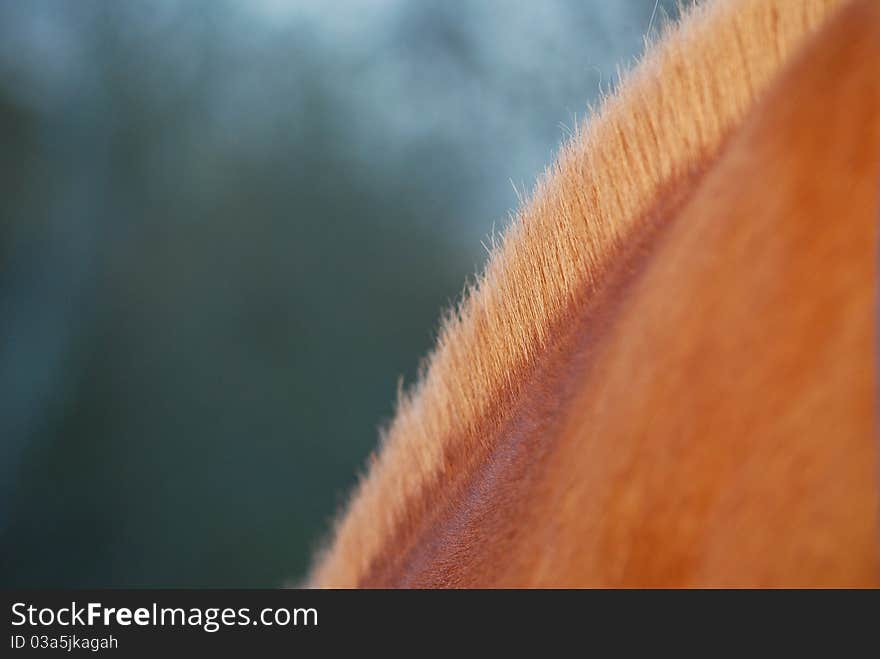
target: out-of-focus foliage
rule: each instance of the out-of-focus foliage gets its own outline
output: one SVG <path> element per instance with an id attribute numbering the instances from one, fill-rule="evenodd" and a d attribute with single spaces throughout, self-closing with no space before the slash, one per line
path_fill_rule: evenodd
<path id="1" fill-rule="evenodd" d="M 613 80 L 616 63 L 638 53 L 655 3 L 560 0 L 548 3 L 361 1 L 148 2 L 1 0 L 0 13 L 0 578 L 5 586 L 268 586 L 299 578 L 376 439 L 376 426 L 391 414 L 399 376 L 412 380 L 420 357 L 428 350 L 439 314 L 486 256 L 479 241 L 515 207 L 516 188 L 527 190 L 570 128 Z"/>

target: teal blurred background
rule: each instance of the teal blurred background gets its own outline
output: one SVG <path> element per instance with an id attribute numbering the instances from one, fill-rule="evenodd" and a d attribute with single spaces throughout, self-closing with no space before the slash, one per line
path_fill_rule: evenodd
<path id="1" fill-rule="evenodd" d="M 518 201 L 514 187 L 527 191 L 573 125 L 642 48 L 655 0 L 598 0 L 421 2 L 401 0 L 186 2 L 0 0 L 0 470 L 0 586 L 275 586 L 300 579 L 377 438 L 376 427 L 392 413 L 398 378 L 411 382 L 421 356 L 429 349 L 440 313 L 485 259 L 485 236 L 506 224 Z M 676 12 L 673 2 L 661 2 L 653 25 Z"/>

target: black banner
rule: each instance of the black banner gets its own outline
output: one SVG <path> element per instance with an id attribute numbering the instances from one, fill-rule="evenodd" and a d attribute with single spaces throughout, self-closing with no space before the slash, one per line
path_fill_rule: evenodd
<path id="1" fill-rule="evenodd" d="M 692 642 L 715 629 L 714 642 L 732 643 L 757 632 L 805 637 L 828 625 L 836 614 L 845 613 L 846 638 L 857 630 L 874 630 L 880 610 L 880 592 L 818 593 L 791 591 L 761 593 L 712 591 L 694 592 L 644 591 L 326 591 L 295 590 L 54 590 L 50 591 L 5 591 L 7 636 L 2 656 L 71 652 L 123 656 L 217 652 L 259 656 L 268 651 L 333 650 L 404 648 L 418 655 L 425 651 L 469 649 L 476 638 L 482 643 L 534 641 L 572 644 L 583 649 L 612 641 L 616 649 L 641 647 L 645 641 L 666 646 Z"/>

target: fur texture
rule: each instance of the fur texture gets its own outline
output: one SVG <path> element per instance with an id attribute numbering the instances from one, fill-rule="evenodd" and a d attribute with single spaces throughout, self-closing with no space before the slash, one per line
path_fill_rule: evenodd
<path id="1" fill-rule="evenodd" d="M 806 355 L 795 348 L 783 364 L 773 354 L 786 355 L 786 340 L 805 336 L 804 321 L 770 323 L 783 342 L 769 341 L 775 352 L 760 349 L 761 328 L 750 321 L 746 296 L 768 314 L 788 296 L 802 295 L 803 277 L 824 258 L 841 260 L 849 236 L 796 202 L 804 194 L 830 213 L 841 197 L 804 193 L 804 173 L 791 174 L 790 197 L 774 198 L 766 188 L 754 189 L 744 202 L 730 182 L 759 171 L 771 179 L 785 168 L 790 151 L 760 153 L 762 143 L 786 132 L 784 92 L 772 91 L 778 111 L 760 105 L 784 66 L 839 3 L 830 0 L 720 0 L 693 8 L 661 40 L 569 142 L 494 250 L 483 274 L 445 318 L 435 347 L 415 388 L 400 397 L 397 413 L 313 572 L 310 583 L 317 586 L 400 585 L 554 585 L 779 582 L 794 574 L 760 563 L 767 540 L 744 546 L 746 572 L 717 548 L 755 521 L 732 501 L 703 498 L 741 473 L 753 447 L 734 442 L 729 431 L 778 438 L 767 458 L 770 471 L 800 452 L 784 439 L 810 430 L 807 416 L 777 429 L 770 409 L 726 417 L 718 396 L 777 396 L 781 415 L 798 395 L 801 406 L 828 404 L 838 413 L 813 419 L 826 433 L 841 434 L 840 448 L 870 464 L 871 424 L 864 425 L 874 381 L 844 358 L 835 372 L 833 349 L 857 351 L 862 364 L 871 359 L 870 323 L 851 305 L 830 321 L 845 337 L 815 336 L 800 348 L 820 354 L 829 377 L 840 378 L 841 399 L 817 392 L 809 375 L 784 379 L 772 368 L 746 392 L 747 378 L 721 387 L 716 368 L 734 368 L 752 353 L 791 376 Z M 812 577 L 843 538 L 854 548 L 852 571 L 829 569 L 828 574 L 850 584 L 877 577 L 871 559 L 872 475 L 845 471 L 852 488 L 831 488 L 829 504 L 779 509 L 758 524 L 807 525 L 855 501 L 861 502 L 843 531 L 832 524 L 816 535 L 814 553 L 794 541 L 786 557 Z M 861 147 L 830 160 L 841 166 L 861 156 L 867 177 L 877 108 L 868 73 L 821 70 L 815 75 L 831 87 L 855 77 L 862 87 L 847 88 L 869 128 Z M 817 286 L 817 296 L 842 293 L 847 285 L 863 293 L 874 267 L 860 252 L 852 257 L 858 268 L 836 278 L 829 292 Z M 877 29 L 838 57 L 853 69 L 869 54 Z M 853 213 L 863 218 L 872 203 L 863 179 L 850 191 Z M 787 240 L 766 257 L 767 224 L 775 222 Z M 749 276 L 748 250 L 773 264 L 756 279 Z M 729 343 L 705 341 L 723 333 L 705 309 L 733 324 Z M 795 124 L 785 148 L 825 126 Z M 819 447 L 807 440 L 802 465 L 809 473 Z M 808 94 L 793 73 L 799 101 L 830 93 L 822 87 Z M 697 546 L 716 546 L 716 553 L 688 562 Z M 703 538 L 704 529 L 723 524 L 728 517 L 730 531 Z M 879 20 L 873 3 L 861 2 L 866 23 Z M 668 551 L 650 549 L 670 534 L 678 543 Z M 812 481 L 806 475 L 794 488 L 803 500 Z M 758 108 L 774 121 L 743 121 Z M 831 253 L 808 248 L 825 235 Z M 854 235 L 864 243 L 874 235 L 862 225 Z M 833 451 L 827 459 L 851 467 L 846 456 Z M 821 144 L 798 157 L 823 158 Z M 813 218 L 795 227 L 779 217 Z M 799 311 L 820 324 L 814 305 Z M 793 241 L 817 261 L 801 261 Z M 749 206 L 760 193 L 771 208 Z M 727 306 L 710 302 L 737 291 Z M 688 325 L 690 312 L 702 318 L 702 325 Z M 772 497 L 772 484 L 762 482 L 758 489 Z M 711 223 L 706 218 L 726 214 L 732 219 Z M 761 290 L 763 281 L 773 282 L 771 296 Z M 643 323 L 658 330 L 647 341 Z M 816 66 L 840 67 L 817 56 Z M 713 404 L 722 413 L 701 415 Z M 702 300 L 695 313 L 687 303 Z"/>

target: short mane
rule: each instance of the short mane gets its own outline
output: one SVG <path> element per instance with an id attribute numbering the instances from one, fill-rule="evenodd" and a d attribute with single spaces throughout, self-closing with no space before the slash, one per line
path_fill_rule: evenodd
<path id="1" fill-rule="evenodd" d="M 678 23 L 665 28 L 663 36 L 562 148 L 557 160 L 538 182 L 534 193 L 493 248 L 486 268 L 456 307 L 446 312 L 436 345 L 413 389 L 400 395 L 395 416 L 337 525 L 331 545 L 321 554 L 309 580 L 313 586 L 352 587 L 360 584 L 377 558 L 430 511 L 429 487 L 435 491 L 451 478 L 449 455 L 483 454 L 493 445 L 493 430 L 511 413 L 526 377 L 550 345 L 557 329 L 602 286 L 605 273 L 662 194 L 715 159 L 725 140 L 802 39 L 824 21 L 839 2 L 835 0 L 715 0 L 689 8 Z"/>

